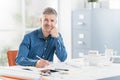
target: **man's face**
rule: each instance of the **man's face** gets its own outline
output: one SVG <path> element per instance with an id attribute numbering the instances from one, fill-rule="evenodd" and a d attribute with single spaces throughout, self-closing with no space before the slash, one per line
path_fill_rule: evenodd
<path id="1" fill-rule="evenodd" d="M 57 20 L 57 19 L 56 15 L 52 14 L 44 14 L 41 21 L 42 27 L 45 32 L 50 33 L 50 30 L 55 27 Z"/>

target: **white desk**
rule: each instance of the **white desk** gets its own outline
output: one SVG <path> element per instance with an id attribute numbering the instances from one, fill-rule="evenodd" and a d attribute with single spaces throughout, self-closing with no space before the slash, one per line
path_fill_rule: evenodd
<path id="1" fill-rule="evenodd" d="M 51 68 L 55 68 L 53 67 L 58 68 L 56 67 L 61 68 L 69 69 L 69 71 L 65 71 L 55 72 L 48 76 L 43 76 L 47 79 L 44 80 L 103 80 L 101 79 L 106 80 L 110 80 L 110 79 L 104 79 L 102 78 L 106 78 L 118 76 L 119 78 L 119 79 L 118 78 L 117 80 L 118 80 L 120 80 L 120 69 L 120 64 L 117 64 L 113 63 L 109 65 L 105 66 L 100 66 L 102 65 L 96 66 L 90 66 L 85 64 L 81 61 L 79 62 L 72 62 L 72 64 L 67 62 L 67 64 L 65 63 L 56 63 L 51 66 Z M 41 69 L 31 68 L 32 69 L 36 72 L 33 73 L 37 73 L 36 71 L 40 70 Z M 31 76 L 33 72 L 29 73 L 31 72 L 27 73 L 30 75 L 28 76 Z M 115 79 L 111 79 L 111 80 L 115 80 L 117 79 Z M 36 75 L 37 76 L 36 78 L 40 76 Z M 20 69 L 14 68 L 18 70 Z M 39 75 L 39 72 L 38 73 Z"/>
<path id="2" fill-rule="evenodd" d="M 63 73 L 62 72 L 54 73 L 52 75 L 49 76 L 47 76 L 47 80 L 116 80 L 116 78 L 110 78 L 110 79 L 107 79 L 107 78 L 109 78 L 109 77 L 115 77 L 118 76 L 117 78 L 119 78 L 119 79 L 117 79 L 117 80 L 120 80 L 120 64 L 111 63 L 110 65 L 107 65 L 107 66 L 86 66 L 82 64 L 79 64 L 80 66 L 79 68 L 75 68 L 75 67 L 69 66 L 70 71 L 64 73 L 64 72 Z M 106 78 L 106 79 L 103 79 Z M 68 65 L 67 65 L 68 66 Z"/>

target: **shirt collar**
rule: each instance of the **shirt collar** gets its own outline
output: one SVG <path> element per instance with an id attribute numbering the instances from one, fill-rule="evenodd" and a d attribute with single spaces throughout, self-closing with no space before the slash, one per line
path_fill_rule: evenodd
<path id="1" fill-rule="evenodd" d="M 40 38 L 44 39 L 43 32 L 42 34 L 42 29 L 41 27 L 38 31 L 38 38 Z M 52 36 L 50 34 L 50 36 L 48 38 Z"/>
<path id="2" fill-rule="evenodd" d="M 38 38 L 43 38 L 44 40 L 44 37 L 42 32 L 42 28 L 41 27 L 38 31 Z"/>

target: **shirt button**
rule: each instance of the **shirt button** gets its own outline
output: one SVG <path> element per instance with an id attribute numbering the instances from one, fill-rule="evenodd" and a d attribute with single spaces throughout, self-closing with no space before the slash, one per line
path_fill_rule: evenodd
<path id="1" fill-rule="evenodd" d="M 44 58 L 46 56 L 41 56 Z"/>
<path id="2" fill-rule="evenodd" d="M 43 49 L 46 50 L 46 48 Z"/>

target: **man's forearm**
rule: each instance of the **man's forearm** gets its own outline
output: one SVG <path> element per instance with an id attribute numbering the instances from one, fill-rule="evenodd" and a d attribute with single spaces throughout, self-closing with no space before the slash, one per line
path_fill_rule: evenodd
<path id="1" fill-rule="evenodd" d="M 28 58 L 22 57 L 17 57 L 16 59 L 16 63 L 17 65 L 26 66 L 35 66 L 35 65 L 37 61 L 38 60 L 32 60 Z"/>
<path id="2" fill-rule="evenodd" d="M 64 45 L 62 40 L 61 39 L 57 39 L 56 46 L 56 53 L 57 57 L 61 60 L 59 61 L 63 61 L 61 62 L 65 61 L 67 57 L 67 53 Z"/>

